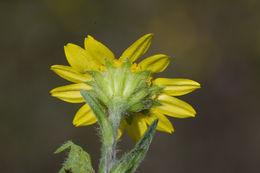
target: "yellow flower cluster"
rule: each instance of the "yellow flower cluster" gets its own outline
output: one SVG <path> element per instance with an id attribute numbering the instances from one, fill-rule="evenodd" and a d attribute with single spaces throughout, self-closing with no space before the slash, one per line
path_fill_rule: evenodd
<path id="1" fill-rule="evenodd" d="M 124 117 L 121 121 L 118 131 L 119 138 L 125 129 L 133 140 L 138 141 L 147 129 L 147 125 L 149 125 L 156 119 L 160 119 L 156 130 L 172 133 L 174 130 L 172 124 L 165 115 L 178 118 L 194 117 L 196 113 L 194 109 L 187 103 L 173 96 L 180 96 L 189 93 L 196 89 L 200 88 L 200 84 L 192 80 L 185 79 L 153 78 L 153 74 L 163 72 L 170 62 L 170 57 L 163 54 L 154 55 L 143 60 L 138 64 L 135 63 L 137 59 L 141 57 L 146 52 L 150 45 L 153 34 L 148 34 L 135 41 L 130 47 L 125 50 L 119 59 L 116 59 L 114 55 L 107 47 L 90 36 L 85 39 L 85 49 L 70 43 L 64 47 L 67 60 L 70 66 L 54 65 L 50 69 L 63 78 L 75 84 L 58 87 L 50 91 L 51 95 L 65 101 L 72 103 L 83 103 L 84 101 L 80 93 L 80 90 L 91 90 L 91 87 L 86 83 L 92 80 L 91 76 L 86 71 L 94 70 L 104 72 L 105 70 L 105 59 L 113 62 L 115 67 L 119 67 L 124 61 L 128 60 L 132 63 L 131 72 L 137 72 L 141 70 L 148 70 L 152 72 L 149 78 L 148 85 L 154 84 L 163 88 L 162 92 L 153 96 L 153 98 L 161 105 L 155 105 L 149 108 L 149 115 L 139 112 L 135 113 L 132 117 L 131 122 L 127 121 Z M 89 104 L 84 104 L 77 112 L 73 121 L 74 126 L 86 126 L 98 122 L 95 116 L 88 105 Z"/>

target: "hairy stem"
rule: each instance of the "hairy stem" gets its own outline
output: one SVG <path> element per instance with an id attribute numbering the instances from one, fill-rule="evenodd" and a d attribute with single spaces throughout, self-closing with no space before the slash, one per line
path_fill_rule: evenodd
<path id="1" fill-rule="evenodd" d="M 112 145 L 104 145 L 105 153 L 105 173 L 109 173 L 109 172 L 116 160 L 117 148 L 116 149 L 117 145 L 118 127 L 119 127 L 121 118 L 121 112 L 115 109 L 110 111 L 109 110 L 110 118 L 111 118 L 110 121 L 111 125 L 112 125 L 114 137 L 114 141 L 113 141 Z"/>

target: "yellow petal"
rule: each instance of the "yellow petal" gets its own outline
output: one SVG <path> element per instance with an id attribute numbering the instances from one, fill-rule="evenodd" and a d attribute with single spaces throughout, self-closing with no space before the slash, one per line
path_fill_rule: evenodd
<path id="1" fill-rule="evenodd" d="M 60 87 L 58 87 L 50 91 L 51 95 L 54 97 L 56 97 L 64 101 L 72 103 L 79 103 L 84 102 L 84 100 L 81 95 L 80 92 L 81 89 L 85 90 L 89 90 L 92 88 L 86 84 L 82 83 L 78 83 L 80 84 L 73 84 Z"/>
<path id="2" fill-rule="evenodd" d="M 146 34 L 135 42 L 128 48 L 124 51 L 120 58 L 120 61 L 124 61 L 124 60 L 128 59 L 132 62 L 136 61 L 139 58 L 146 52 L 149 47 L 150 46 L 153 35 L 154 34 Z"/>
<path id="3" fill-rule="evenodd" d="M 155 55 L 147 58 L 142 61 L 141 61 L 139 65 L 140 65 L 142 69 L 151 70 L 152 73 L 158 73 L 164 71 L 165 69 L 168 65 L 170 61 L 170 57 L 162 54 L 157 54 L 159 55 Z"/>
<path id="4" fill-rule="evenodd" d="M 160 94 L 157 99 L 162 104 L 161 106 L 153 107 L 156 110 L 161 113 L 165 114 L 169 116 L 180 118 L 195 117 L 196 112 L 195 111 L 189 104 L 181 100 L 174 97 L 169 96 L 165 94 Z"/>
<path id="5" fill-rule="evenodd" d="M 94 114 L 90 108 L 88 104 L 86 104 L 82 106 L 77 112 L 73 120 L 73 123 L 76 127 L 81 126 L 85 126 L 93 124 L 97 122 L 97 119 Z"/>
<path id="6" fill-rule="evenodd" d="M 132 121 L 130 125 L 128 124 L 126 125 L 126 129 L 129 135 L 135 142 L 139 141 L 144 134 L 147 129 L 147 127 L 145 119 L 143 115 L 139 113 L 134 115 L 133 114 L 133 118 Z"/>
<path id="7" fill-rule="evenodd" d="M 51 65 L 51 70 L 55 72 L 56 74 L 65 79 L 72 82 L 77 83 L 89 81 L 91 78 L 91 76 L 87 74 L 84 74 L 80 73 L 71 67 L 67 66 L 59 65 L 53 65 L 52 67 Z"/>
<path id="8" fill-rule="evenodd" d="M 93 61 L 88 57 L 86 51 L 82 48 L 81 47 L 70 43 L 65 46 L 64 47 L 66 57 L 70 65 L 76 70 L 82 73 L 83 73 L 87 70 L 93 70 L 98 69 L 99 66 Z"/>
<path id="9" fill-rule="evenodd" d="M 105 61 L 105 59 L 111 60 L 112 63 L 114 59 L 115 59 L 114 54 L 104 45 L 96 40 L 92 37 L 88 35 L 89 36 L 85 38 L 85 47 L 87 55 L 89 55 L 91 57 L 92 61 L 99 63 L 99 65 L 103 65 Z"/>
<path id="10" fill-rule="evenodd" d="M 119 140 L 123 133 L 125 129 L 126 125 L 126 121 L 125 120 L 121 120 L 118 130 L 118 133 L 117 140 Z"/>
<path id="11" fill-rule="evenodd" d="M 158 78 L 154 80 L 153 83 L 157 85 L 162 86 L 164 87 L 163 92 L 169 95 L 174 96 L 178 96 L 186 94 L 191 92 L 195 90 L 196 89 L 200 88 L 200 84 L 199 83 L 192 80 L 186 79 L 176 79 L 162 78 Z"/>
<path id="12" fill-rule="evenodd" d="M 146 118 L 145 119 L 148 124 L 151 125 L 153 121 L 157 119 L 158 117 L 158 124 L 156 129 L 160 131 L 163 131 L 168 133 L 172 133 L 174 130 L 174 129 L 171 122 L 169 121 L 167 117 L 160 113 L 156 111 L 152 111 L 150 116 L 146 116 Z"/>

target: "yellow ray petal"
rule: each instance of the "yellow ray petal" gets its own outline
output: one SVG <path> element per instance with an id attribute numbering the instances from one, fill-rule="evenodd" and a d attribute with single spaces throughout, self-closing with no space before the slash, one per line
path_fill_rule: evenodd
<path id="1" fill-rule="evenodd" d="M 90 80 L 91 78 L 91 76 L 87 74 L 84 74 L 80 73 L 71 67 L 69 66 L 57 65 L 53 65 L 52 67 L 51 65 L 51 70 L 55 72 L 56 74 L 65 79 L 72 82 L 77 83 L 86 82 Z"/>
<path id="2" fill-rule="evenodd" d="M 82 73 L 83 73 L 87 70 L 93 70 L 98 69 L 99 66 L 93 61 L 89 58 L 85 50 L 79 46 L 78 46 L 74 44 L 68 43 L 64 48 L 66 57 L 69 63 L 73 68 Z"/>
<path id="3" fill-rule="evenodd" d="M 161 113 L 165 114 L 169 116 L 180 118 L 195 117 L 196 112 L 195 111 L 189 104 L 181 100 L 174 97 L 169 96 L 165 94 L 162 94 L 158 96 L 157 100 L 161 103 L 163 104 L 161 106 L 153 107 L 156 110 Z"/>
<path id="4" fill-rule="evenodd" d="M 124 51 L 120 58 L 120 61 L 123 61 L 127 59 L 127 58 L 132 62 L 136 61 L 139 58 L 146 52 L 149 47 L 150 46 L 153 35 L 154 34 L 146 34 L 135 42 L 128 48 Z"/>
<path id="5" fill-rule="evenodd" d="M 73 120 L 73 123 L 76 127 L 81 126 L 85 126 L 93 124 L 97 122 L 97 119 L 94 114 L 90 108 L 88 104 L 86 104 L 82 106 L 77 112 Z"/>
<path id="6" fill-rule="evenodd" d="M 104 65 L 105 59 L 107 59 L 113 61 L 115 58 L 113 53 L 104 45 L 96 40 L 92 37 L 88 35 L 89 36 L 85 38 L 85 47 L 87 55 L 89 55 L 91 57 L 92 61 L 99 63 L 99 65 Z"/>
<path id="7" fill-rule="evenodd" d="M 124 120 L 125 119 L 121 120 L 118 130 L 118 133 L 117 140 L 119 140 L 123 133 L 125 129 L 126 125 L 126 121 Z"/>
<path id="8" fill-rule="evenodd" d="M 153 124 L 151 123 L 158 118 L 158 124 L 156 129 L 160 131 L 163 131 L 168 133 L 172 133 L 174 130 L 174 129 L 171 122 L 169 121 L 167 117 L 160 113 L 154 110 L 150 112 L 152 113 L 151 114 L 150 116 L 146 116 L 145 121 L 146 119 L 146 121 L 149 125 Z"/>
<path id="9" fill-rule="evenodd" d="M 84 100 L 81 95 L 80 92 L 81 89 L 85 90 L 89 90 L 92 88 L 86 84 L 82 83 L 78 83 L 80 84 L 74 84 L 58 87 L 50 91 L 51 95 L 54 97 L 56 97 L 64 101 L 66 101 L 72 103 L 80 103 L 84 102 Z"/>
<path id="10" fill-rule="evenodd" d="M 126 125 L 126 129 L 129 135 L 135 142 L 139 141 L 144 134 L 147 129 L 146 121 L 145 120 L 144 115 L 143 115 L 139 113 L 134 115 L 132 121 L 130 125 L 128 124 Z"/>
<path id="11" fill-rule="evenodd" d="M 186 79 L 176 79 L 162 78 L 158 78 L 154 80 L 153 83 L 157 85 L 162 86 L 164 87 L 163 92 L 169 95 L 174 96 L 178 96 L 186 94 L 191 92 L 195 90 L 196 89 L 200 88 L 200 84 L 199 83 L 192 80 Z"/>
<path id="12" fill-rule="evenodd" d="M 162 54 L 157 54 L 159 55 L 154 55 L 145 59 L 144 60 L 140 62 L 141 69 L 151 70 L 152 73 L 158 73 L 164 71 L 165 69 L 168 65 L 170 61 L 170 57 Z"/>

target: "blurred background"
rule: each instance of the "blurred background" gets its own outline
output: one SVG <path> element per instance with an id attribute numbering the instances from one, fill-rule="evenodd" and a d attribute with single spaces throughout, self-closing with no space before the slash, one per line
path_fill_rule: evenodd
<path id="1" fill-rule="evenodd" d="M 75 143 L 80 145 L 91 154 L 94 167 L 98 167 L 100 141 L 97 137 L 97 125 L 75 128 L 72 124 L 73 115 L 82 104 L 70 104 L 51 97 L 48 92 L 53 88 L 69 83 L 59 77 L 49 70 L 50 66 L 56 64 L 67 65 L 64 53 L 63 46 L 69 42 L 83 46 L 84 38 L 89 34 L 110 48 L 117 57 L 131 44 L 137 39 L 147 33 L 155 33 L 151 47 L 144 57 L 154 54 L 163 53 L 171 56 L 172 60 L 167 70 L 157 76 L 192 79 L 201 83 L 203 88 L 180 98 L 190 103 L 197 111 L 197 118 L 183 119 L 170 118 L 175 128 L 175 132 L 171 135 L 157 131 L 147 156 L 136 172 L 145 173 L 152 172 L 175 173 L 209 173 L 260 173 L 260 116 L 258 108 L 259 104 L 260 64 L 260 0 L 233 0 L 221 1 L 217 0 L 203 1 L 184 0 L 180 1 L 172 0 L 157 1 L 153 0 L 57 0 L 19 0 L 0 0 L 0 7 L 0 50 L 1 65 L 0 72 L 1 86 L 0 109 L 1 113 L 0 128 L 1 141 L 0 146 L 0 171 L 8 173 L 57 173 L 64 159 L 65 154 L 53 155 L 54 150 L 68 139 L 72 139 Z M 119 149 L 124 152 L 130 149 L 134 144 L 125 132 Z"/>

